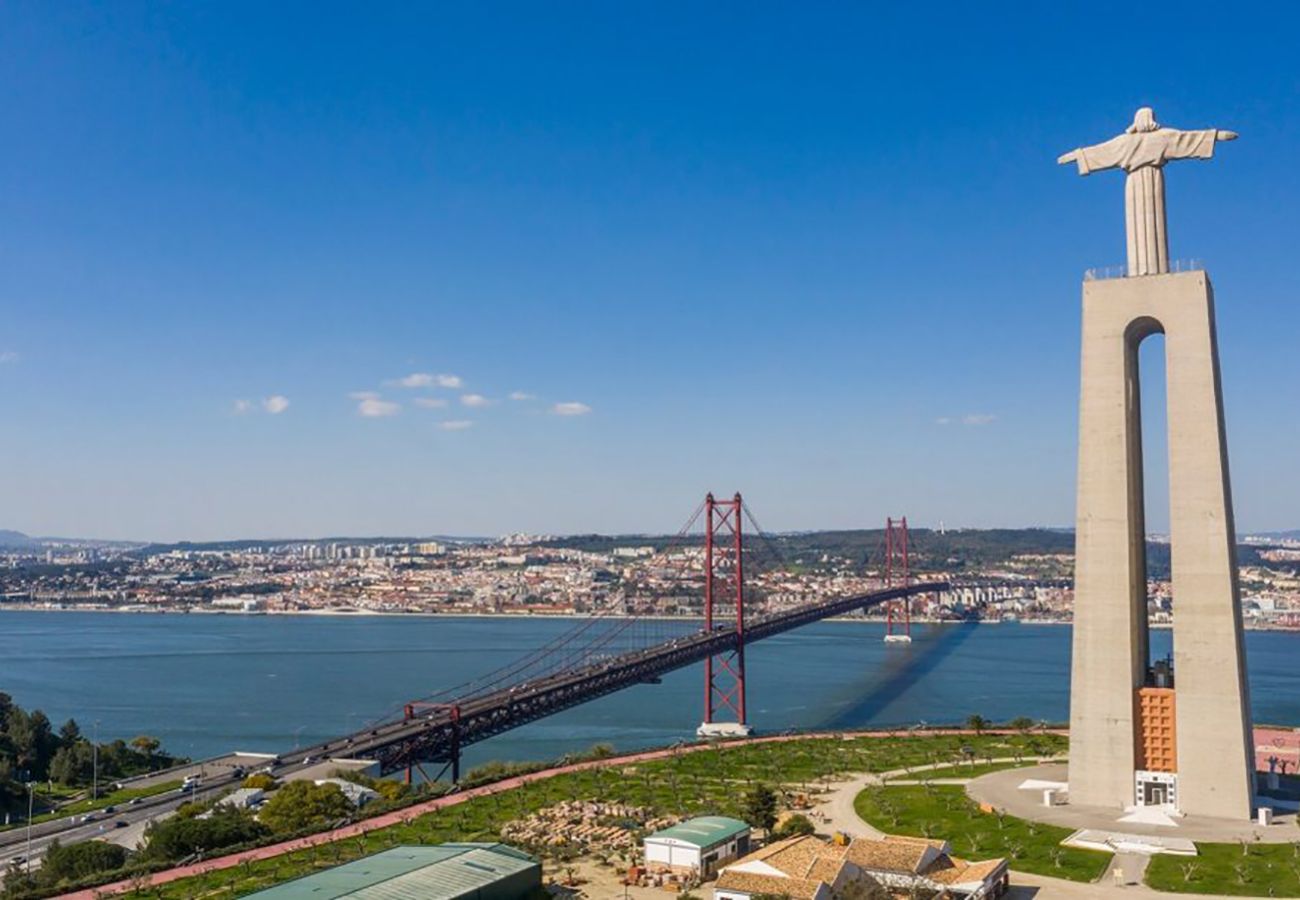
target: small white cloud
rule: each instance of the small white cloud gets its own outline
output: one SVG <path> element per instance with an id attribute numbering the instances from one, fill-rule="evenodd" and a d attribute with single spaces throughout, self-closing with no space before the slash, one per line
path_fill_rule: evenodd
<path id="1" fill-rule="evenodd" d="M 417 388 L 438 387 L 453 389 L 460 389 L 463 385 L 463 381 L 459 376 L 447 374 L 436 374 L 417 372 L 388 382 L 390 385 L 413 389 Z"/>
<path id="2" fill-rule="evenodd" d="M 347 395 L 349 398 L 357 401 L 379 399 L 380 395 L 376 392 L 372 391 L 353 391 Z"/>
<path id="3" fill-rule="evenodd" d="M 951 417 L 943 416 L 944 417 L 939 417 L 934 420 L 936 425 L 946 426 L 952 423 Z"/>
<path id="4" fill-rule="evenodd" d="M 443 430 L 450 431 L 458 431 L 472 428 L 473 422 L 469 420 L 448 420 L 439 423 L 438 427 Z"/>
<path id="5" fill-rule="evenodd" d="M 290 401 L 285 396 L 276 394 L 262 399 L 262 407 L 268 414 L 275 415 L 283 413 L 290 406 Z"/>
<path id="6" fill-rule="evenodd" d="M 368 418 L 374 418 L 389 417 L 397 414 L 400 410 L 400 404 L 385 400 L 370 392 L 356 392 L 361 395 L 353 398 L 358 400 L 357 411 L 358 415 Z"/>
<path id="7" fill-rule="evenodd" d="M 556 415 L 569 417 L 586 415 L 592 412 L 592 408 L 588 405 L 580 402 L 571 401 L 569 402 L 562 402 L 554 404 L 551 408 L 552 413 Z"/>
<path id="8" fill-rule="evenodd" d="M 492 401 L 488 398 L 480 394 L 471 393 L 462 395 L 460 400 L 463 405 L 473 408 L 481 408 L 490 405 Z"/>
<path id="9" fill-rule="evenodd" d="M 422 397 L 413 398 L 412 403 L 419 407 L 429 409 L 435 409 L 444 408 L 448 405 L 448 401 L 444 398 L 438 397 Z"/>
<path id="10" fill-rule="evenodd" d="M 509 394 L 509 399 L 513 401 L 527 401 L 535 399 L 535 395 L 521 391 L 514 391 Z"/>
<path id="11" fill-rule="evenodd" d="M 0 351 L 0 365 L 9 364 L 14 364 L 18 362 L 20 358 L 20 354 L 15 351 Z"/>
<path id="12" fill-rule="evenodd" d="M 236 399 L 232 405 L 232 411 L 234 415 L 244 415 L 252 411 L 253 406 L 252 402 L 246 399 Z"/>
<path id="13" fill-rule="evenodd" d="M 996 421 L 997 417 L 991 414 L 968 414 L 962 417 L 962 424 L 968 426 L 977 427 L 986 425 Z"/>

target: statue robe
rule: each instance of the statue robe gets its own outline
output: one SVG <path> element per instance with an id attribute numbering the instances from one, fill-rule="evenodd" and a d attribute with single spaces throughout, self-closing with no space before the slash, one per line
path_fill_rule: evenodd
<path id="1" fill-rule="evenodd" d="M 1217 138 L 1217 129 L 1184 131 L 1170 128 L 1159 128 L 1152 131 L 1125 133 L 1103 143 L 1077 150 L 1075 159 L 1080 175 L 1087 175 L 1094 171 L 1119 168 L 1127 172 L 1125 199 L 1128 260 L 1127 274 L 1131 277 L 1169 272 L 1163 173 L 1162 165 L 1171 160 L 1192 158 L 1207 159 L 1212 157 Z"/>

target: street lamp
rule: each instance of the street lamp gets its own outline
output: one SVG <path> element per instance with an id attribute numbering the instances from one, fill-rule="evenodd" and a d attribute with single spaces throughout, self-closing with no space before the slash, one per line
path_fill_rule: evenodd
<path id="1" fill-rule="evenodd" d="M 29 796 L 29 803 L 26 826 L 26 858 L 25 862 L 27 875 L 30 880 L 32 828 L 32 818 L 34 806 L 34 783 L 29 780 L 27 784 Z"/>
<path id="2" fill-rule="evenodd" d="M 99 720 L 95 720 L 93 724 L 92 759 L 93 780 L 92 781 L 92 802 L 98 798 L 98 734 Z"/>

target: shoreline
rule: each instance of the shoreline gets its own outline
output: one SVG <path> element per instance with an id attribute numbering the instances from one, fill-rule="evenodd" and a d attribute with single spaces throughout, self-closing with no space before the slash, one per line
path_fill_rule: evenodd
<path id="1" fill-rule="evenodd" d="M 394 611 L 353 609 L 268 610 L 204 609 L 152 609 L 95 607 L 87 608 L 42 606 L 0 603 L 0 615 L 10 612 L 51 613 L 91 613 L 121 615 L 183 616 L 296 617 L 355 618 L 374 617 L 436 619 L 582 620 L 596 617 L 589 614 L 577 613 L 518 613 Z M 913 617 L 912 622 L 919 625 L 1053 626 L 1072 626 L 1071 620 L 951 620 Z M 837 616 L 825 618 L 819 621 L 847 624 L 884 624 L 885 619 Z M 1300 633 L 1300 627 L 1261 626 L 1243 623 L 1244 630 L 1258 632 Z M 702 616 L 643 616 L 638 618 L 651 621 L 702 622 Z M 1150 623 L 1152 630 L 1171 630 L 1173 623 Z M 624 615 L 611 618 L 629 618 Z"/>

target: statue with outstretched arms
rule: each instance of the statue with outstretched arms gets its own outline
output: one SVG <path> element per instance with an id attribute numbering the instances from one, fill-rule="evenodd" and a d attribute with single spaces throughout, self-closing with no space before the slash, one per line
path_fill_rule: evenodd
<path id="1" fill-rule="evenodd" d="M 1164 193 L 1163 167 L 1168 161 L 1182 159 L 1210 159 L 1218 141 L 1235 140 L 1236 132 L 1216 129 L 1184 130 L 1163 127 L 1158 124 L 1150 106 L 1137 110 L 1133 123 L 1123 134 L 1097 145 L 1076 149 L 1060 156 L 1057 163 L 1076 163 L 1080 175 L 1088 175 L 1095 171 L 1119 168 L 1127 173 L 1125 198 L 1129 276 L 1160 274 L 1169 270 Z"/>

